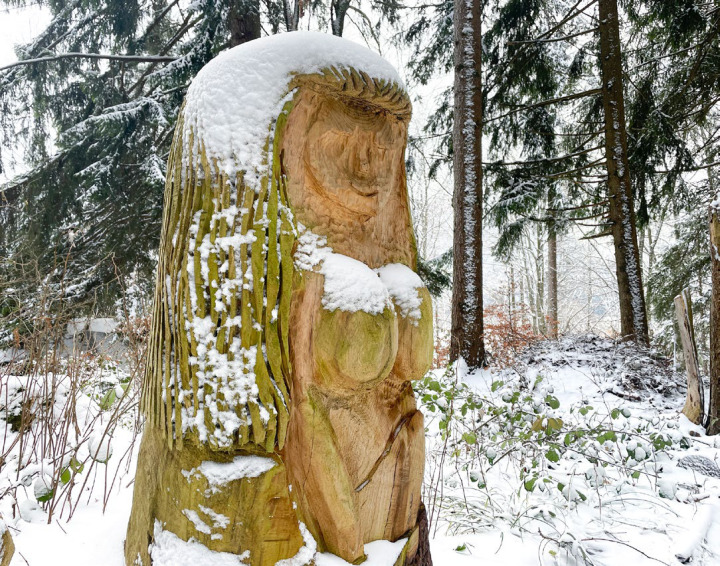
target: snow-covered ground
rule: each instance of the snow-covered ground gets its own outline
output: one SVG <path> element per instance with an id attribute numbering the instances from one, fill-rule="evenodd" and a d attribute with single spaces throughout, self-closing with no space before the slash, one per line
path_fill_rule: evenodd
<path id="1" fill-rule="evenodd" d="M 680 559 L 703 565 L 720 564 L 720 471 L 715 463 L 720 455 L 720 443 L 678 414 L 684 400 L 683 376 L 674 373 L 665 359 L 593 336 L 538 343 L 522 354 L 512 369 L 465 374 L 459 369 L 433 372 L 417 386 L 428 428 L 425 500 L 431 525 L 433 559 L 436 565 L 558 565 L 679 564 Z M 55 398 L 52 408 L 57 418 L 66 413 L 73 398 L 79 417 L 65 436 L 59 421 L 52 432 L 57 443 L 65 440 L 67 458 L 56 460 L 41 457 L 55 449 L 41 439 L 41 421 L 32 424 L 35 447 L 23 445 L 23 462 L 19 462 L 20 446 L 9 447 L 18 434 L 10 428 L 19 403 L 33 387 L 28 376 L 11 376 L 0 367 L 0 426 L 8 427 L 2 451 L 8 455 L 0 470 L 0 511 L 16 543 L 14 566 L 122 566 L 123 541 L 131 503 L 135 457 L 133 446 L 136 399 L 124 393 L 129 376 L 106 364 L 53 377 Z M 55 491 L 48 500 L 45 485 L 57 477 Z M 47 525 L 48 507 L 54 504 L 52 521 Z M 112 435 L 109 451 L 102 432 Z M 123 411 L 127 414 L 119 421 L 111 416 Z M 89 379 L 100 374 L 101 384 Z"/>

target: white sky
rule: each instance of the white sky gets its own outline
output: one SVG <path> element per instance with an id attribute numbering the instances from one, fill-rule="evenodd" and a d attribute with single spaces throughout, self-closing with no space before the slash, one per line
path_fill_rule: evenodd
<path id="1" fill-rule="evenodd" d="M 28 41 L 45 27 L 49 21 L 49 15 L 47 11 L 41 9 L 36 5 L 32 5 L 27 8 L 0 8 L 0 67 L 17 60 L 14 51 L 14 45 L 24 43 Z"/>

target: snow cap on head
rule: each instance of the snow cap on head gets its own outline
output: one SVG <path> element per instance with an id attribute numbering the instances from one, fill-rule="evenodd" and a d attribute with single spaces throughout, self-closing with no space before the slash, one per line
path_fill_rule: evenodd
<path id="1" fill-rule="evenodd" d="M 409 119 L 411 105 L 403 83 L 394 67 L 379 55 L 356 43 L 324 33 L 303 31 L 280 34 L 251 41 L 224 52 L 207 64 L 198 74 L 189 88 L 184 109 L 183 140 L 185 144 L 193 143 L 192 154 L 200 155 L 201 143 L 209 160 L 215 159 L 222 172 L 232 178 L 240 170 L 259 172 L 263 170 L 264 150 L 272 125 L 297 87 L 307 84 L 356 99 L 360 99 Z"/>

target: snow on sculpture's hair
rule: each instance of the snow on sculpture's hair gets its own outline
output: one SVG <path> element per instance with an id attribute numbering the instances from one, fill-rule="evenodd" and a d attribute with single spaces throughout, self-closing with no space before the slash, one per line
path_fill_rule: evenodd
<path id="1" fill-rule="evenodd" d="M 246 448 L 272 451 L 283 447 L 289 415 L 291 373 L 288 338 L 288 329 L 293 276 L 292 252 L 296 231 L 286 195 L 286 182 L 280 155 L 285 124 L 298 90 L 308 88 L 389 112 L 409 121 L 411 107 L 407 94 L 397 82 L 374 77 L 342 60 L 312 72 L 286 74 L 282 111 L 267 123 L 265 144 L 257 166 L 232 168 L 208 150 L 199 122 L 188 122 L 186 103 L 180 113 L 169 158 L 156 289 L 142 404 L 147 419 L 164 432 L 170 446 L 182 447 L 184 440 L 219 450 Z"/>

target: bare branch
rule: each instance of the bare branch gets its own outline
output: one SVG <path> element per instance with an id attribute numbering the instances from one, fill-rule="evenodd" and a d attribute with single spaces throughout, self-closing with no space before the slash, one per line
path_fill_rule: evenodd
<path id="1" fill-rule="evenodd" d="M 594 96 L 602 93 L 602 88 L 596 88 L 585 91 L 547 100 L 534 104 L 526 106 L 522 106 L 516 109 L 496 117 L 486 120 L 485 123 L 492 122 L 525 110 L 528 110 L 542 107 L 550 105 L 569 101 L 585 97 Z"/>
<path id="2" fill-rule="evenodd" d="M 170 56 L 143 56 L 121 55 L 104 54 L 84 53 L 70 52 L 56 55 L 18 61 L 2 67 L 0 67 L 0 71 L 7 70 L 16 67 L 71 58 L 80 58 L 110 60 L 128 62 L 151 62 L 155 63 L 164 62 L 172 62 L 178 58 Z"/>
<path id="3" fill-rule="evenodd" d="M 599 27 L 595 27 L 557 38 L 535 39 L 522 41 L 518 41 L 506 42 L 507 46 L 514 45 L 529 44 L 544 43 L 559 42 L 568 40 L 579 36 L 598 31 Z"/>

